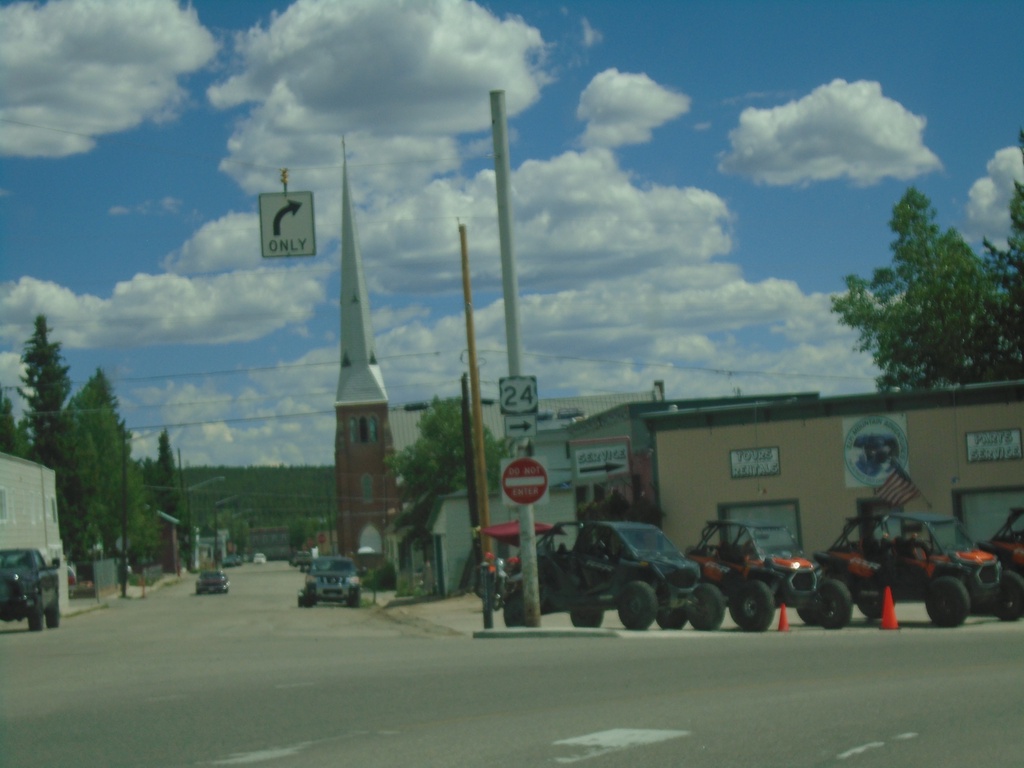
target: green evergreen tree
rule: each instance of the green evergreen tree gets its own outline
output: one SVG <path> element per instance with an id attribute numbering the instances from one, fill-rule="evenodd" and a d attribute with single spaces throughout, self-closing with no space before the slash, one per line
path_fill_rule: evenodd
<path id="1" fill-rule="evenodd" d="M 24 448 L 19 437 L 19 432 L 13 414 L 13 404 L 10 398 L 6 395 L 5 388 L 0 384 L 0 452 L 16 456 L 24 456 Z"/>
<path id="2" fill-rule="evenodd" d="M 85 521 L 84 530 L 87 542 L 101 542 L 105 551 L 112 552 L 123 538 L 126 512 L 130 556 L 138 562 L 148 562 L 157 554 L 159 542 L 159 524 L 155 508 L 146 496 L 142 469 L 131 457 L 131 437 L 118 413 L 119 404 L 111 383 L 102 370 L 98 370 L 69 402 L 80 492 L 74 512 Z"/>
<path id="3" fill-rule="evenodd" d="M 28 433 L 30 458 L 56 471 L 64 468 L 67 460 L 67 441 L 68 425 L 64 407 L 72 387 L 68 373 L 69 369 L 63 362 L 60 342 L 49 342 L 49 332 L 44 315 L 36 317 L 34 334 L 27 340 L 21 359 L 26 368 L 22 378 L 23 387 L 17 390 L 28 406 L 24 418 Z"/>
<path id="4" fill-rule="evenodd" d="M 77 498 L 68 500 L 70 508 L 66 511 L 83 522 L 82 532 L 87 544 L 101 543 L 105 551 L 112 552 L 122 533 L 122 446 L 124 439 L 124 428 L 117 415 L 117 400 L 109 381 L 99 368 L 94 375 L 69 401 L 68 410 L 71 419 L 79 482 Z"/>
<path id="5" fill-rule="evenodd" d="M 69 369 L 63 362 L 60 343 L 49 341 L 49 330 L 45 316 L 40 315 L 35 319 L 34 334 L 26 341 L 21 360 L 25 367 L 19 392 L 26 404 L 26 411 L 19 424 L 19 430 L 25 440 L 25 457 L 54 470 L 56 477 L 56 494 L 62 534 L 66 552 L 78 555 L 84 521 L 68 515 L 69 504 L 73 500 L 80 506 L 77 474 L 71 452 L 69 419 L 64 407 L 72 387 L 68 373 Z"/>
<path id="6" fill-rule="evenodd" d="M 180 482 L 172 451 L 168 432 L 164 428 L 158 439 L 158 451 L 156 459 L 145 458 L 141 463 L 141 470 L 149 506 L 153 510 L 157 510 L 181 521 L 178 531 L 179 550 L 184 553 L 189 551 L 191 523 L 187 518 L 187 507 L 182 501 Z"/>

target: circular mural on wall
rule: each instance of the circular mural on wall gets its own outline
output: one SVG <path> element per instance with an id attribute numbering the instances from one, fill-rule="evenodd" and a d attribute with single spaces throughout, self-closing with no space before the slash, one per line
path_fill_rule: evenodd
<path id="1" fill-rule="evenodd" d="M 906 468 L 909 451 L 906 433 L 905 417 L 876 415 L 844 420 L 844 453 L 848 485 L 864 485 L 874 487 L 881 485 L 896 465 Z"/>

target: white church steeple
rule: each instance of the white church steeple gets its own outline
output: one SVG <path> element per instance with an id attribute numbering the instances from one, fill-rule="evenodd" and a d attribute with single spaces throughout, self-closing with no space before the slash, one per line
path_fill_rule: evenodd
<path id="1" fill-rule="evenodd" d="M 388 398 L 376 355 L 368 295 L 365 284 L 348 180 L 347 159 L 343 161 L 343 181 L 341 244 L 341 365 L 335 405 L 387 402 Z"/>

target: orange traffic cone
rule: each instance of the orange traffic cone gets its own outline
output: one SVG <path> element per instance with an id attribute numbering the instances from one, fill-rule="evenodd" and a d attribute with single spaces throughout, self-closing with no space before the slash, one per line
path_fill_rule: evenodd
<path id="1" fill-rule="evenodd" d="M 785 603 L 781 603 L 781 610 L 778 628 L 778 631 L 783 632 L 787 632 L 790 630 L 789 623 L 787 618 L 786 607 Z"/>
<path id="2" fill-rule="evenodd" d="M 896 618 L 891 589 L 887 586 L 884 593 L 883 608 L 880 628 L 883 630 L 898 630 L 899 626 Z"/>

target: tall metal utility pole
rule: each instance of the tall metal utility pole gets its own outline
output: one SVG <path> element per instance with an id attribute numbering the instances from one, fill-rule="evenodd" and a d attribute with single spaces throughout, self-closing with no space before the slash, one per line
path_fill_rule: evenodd
<path id="1" fill-rule="evenodd" d="M 522 353 L 518 305 L 518 281 L 515 266 L 512 225 L 512 208 L 510 192 L 510 161 L 504 91 L 498 90 L 490 92 L 494 155 L 497 195 L 499 234 L 503 282 L 509 376 L 522 375 Z M 519 506 L 520 550 L 523 578 L 524 624 L 528 627 L 540 627 L 540 607 L 533 505 Z M 517 453 L 527 456 L 530 451 L 528 439 L 519 443 Z"/>

